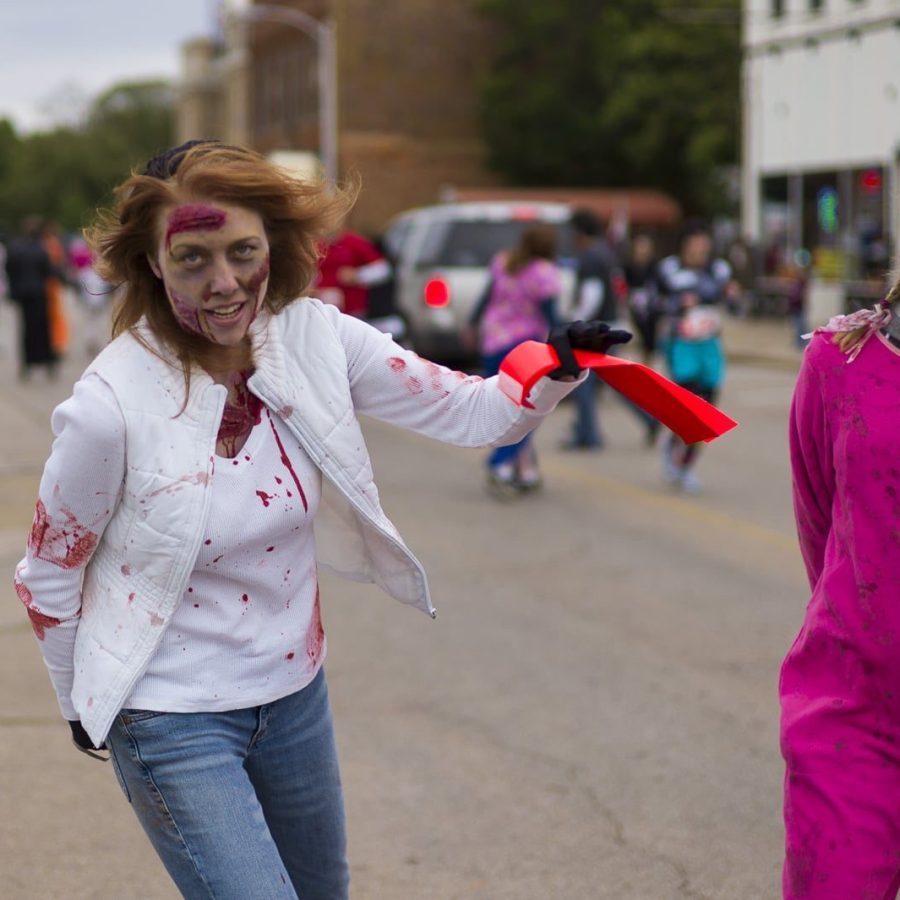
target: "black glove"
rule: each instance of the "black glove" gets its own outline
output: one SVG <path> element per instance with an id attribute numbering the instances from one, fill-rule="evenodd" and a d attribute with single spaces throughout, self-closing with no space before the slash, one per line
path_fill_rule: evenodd
<path id="1" fill-rule="evenodd" d="M 611 329 L 608 324 L 601 322 L 587 322 L 577 321 L 568 325 L 556 326 L 551 330 L 547 343 L 554 349 L 561 363 L 559 368 L 547 374 L 554 381 L 567 376 L 578 376 L 581 371 L 572 351 L 579 350 L 607 353 L 613 345 L 627 343 L 634 336 L 626 330 Z"/>
<path id="2" fill-rule="evenodd" d="M 71 729 L 73 742 L 77 748 L 88 755 L 105 761 L 106 757 L 98 755 L 96 751 L 107 749 L 105 742 L 96 748 L 79 720 L 69 720 L 70 729 Z"/>

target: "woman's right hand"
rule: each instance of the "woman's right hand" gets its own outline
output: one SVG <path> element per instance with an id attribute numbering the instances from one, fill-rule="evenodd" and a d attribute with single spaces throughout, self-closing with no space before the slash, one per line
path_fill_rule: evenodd
<path id="1" fill-rule="evenodd" d="M 100 756 L 97 751 L 108 750 L 106 744 L 102 743 L 99 747 L 95 746 L 79 720 L 68 720 L 72 734 L 72 739 L 77 749 L 94 758 L 106 761 L 107 757 Z"/>

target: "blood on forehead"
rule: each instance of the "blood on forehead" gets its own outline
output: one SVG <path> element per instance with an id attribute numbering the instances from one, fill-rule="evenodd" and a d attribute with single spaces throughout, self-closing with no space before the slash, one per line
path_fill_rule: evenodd
<path id="1" fill-rule="evenodd" d="M 186 204 L 175 209 L 168 218 L 165 239 L 166 250 L 170 248 L 171 240 L 174 235 L 182 232 L 193 231 L 215 231 L 223 227 L 226 221 L 226 215 L 224 211 L 215 207 L 204 204 Z"/>

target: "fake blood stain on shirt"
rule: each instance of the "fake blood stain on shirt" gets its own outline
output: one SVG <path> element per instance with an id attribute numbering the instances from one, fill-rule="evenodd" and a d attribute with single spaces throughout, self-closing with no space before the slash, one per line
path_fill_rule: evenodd
<path id="1" fill-rule="evenodd" d="M 42 614 L 33 604 L 33 598 L 29 589 L 16 576 L 14 583 L 16 592 L 25 607 L 35 635 L 42 642 L 45 638 L 45 630 L 59 625 L 61 620 Z"/>
<path id="2" fill-rule="evenodd" d="M 51 521 L 43 501 L 37 500 L 35 516 L 28 541 L 28 546 L 32 555 L 65 569 L 79 568 L 87 564 L 98 543 L 98 536 L 80 523 L 72 512 L 63 506 L 60 511 L 66 520 L 61 524 Z"/>
<path id="3" fill-rule="evenodd" d="M 307 636 L 306 646 L 307 656 L 313 664 L 317 664 L 321 658 L 324 644 L 324 631 L 321 618 L 320 599 L 319 589 L 317 585 L 313 614 Z"/>
<path id="4" fill-rule="evenodd" d="M 445 387 L 444 382 L 445 376 L 451 373 L 436 364 L 429 361 L 425 363 L 431 382 L 431 386 L 434 392 L 442 399 L 449 396 L 449 390 Z"/>
<path id="5" fill-rule="evenodd" d="M 481 376 L 471 375 L 461 371 L 449 369 L 431 361 L 417 358 L 427 373 L 432 391 L 441 399 L 449 396 L 450 390 L 448 386 L 465 382 L 476 384 L 484 380 Z M 423 389 L 421 379 L 415 376 L 407 376 L 408 363 L 400 357 L 391 357 L 386 361 L 391 371 L 406 378 L 406 387 L 412 393 L 416 394 L 421 393 Z"/>
<path id="6" fill-rule="evenodd" d="M 305 511 L 308 511 L 308 502 L 298 477 L 292 465 L 270 415 L 269 422 L 279 450 L 281 461 L 291 476 L 295 484 L 302 502 Z"/>

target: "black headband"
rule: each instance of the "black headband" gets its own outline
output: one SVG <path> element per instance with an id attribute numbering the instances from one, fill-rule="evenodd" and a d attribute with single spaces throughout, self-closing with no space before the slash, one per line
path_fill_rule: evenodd
<path id="1" fill-rule="evenodd" d="M 165 180 L 175 175 L 184 157 L 191 148 L 200 145 L 211 145 L 220 144 L 220 140 L 212 139 L 197 139 L 190 140 L 161 152 L 150 159 L 141 175 L 157 178 L 161 180 Z"/>

